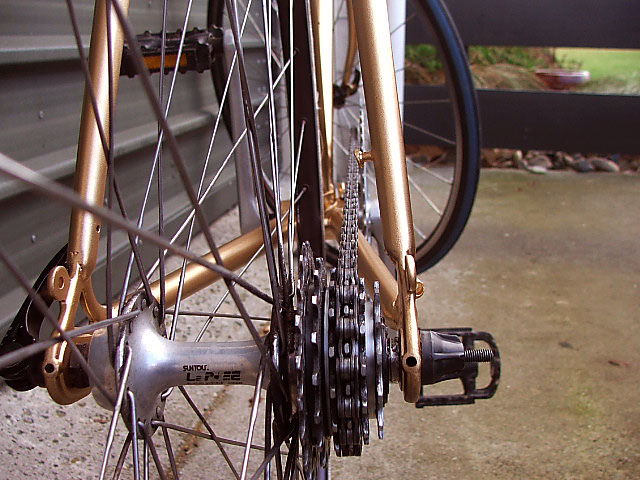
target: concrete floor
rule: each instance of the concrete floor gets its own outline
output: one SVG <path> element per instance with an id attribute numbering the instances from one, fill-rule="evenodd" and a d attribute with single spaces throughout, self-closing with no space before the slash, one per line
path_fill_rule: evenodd
<path id="1" fill-rule="evenodd" d="M 540 176 L 511 171 L 483 171 L 477 203 L 468 227 L 457 247 L 444 261 L 423 276 L 427 290 L 419 305 L 422 326 L 469 326 L 494 333 L 504 358 L 502 382 L 495 398 L 472 406 L 442 407 L 418 410 L 404 403 L 395 389 L 385 410 L 385 441 L 374 440 L 361 458 L 333 459 L 332 472 L 335 479 L 442 478 L 458 479 L 482 476 L 493 478 L 640 478 L 640 351 L 639 307 L 640 301 L 640 176 L 559 173 Z M 99 465 L 108 416 L 89 399 L 67 408 L 51 404 L 42 390 L 20 395 L 0 386 L 1 455 L 0 478 L 94 478 Z M 235 388 L 213 390 L 209 388 L 193 392 L 220 435 L 241 437 L 252 389 Z M 172 437 L 184 478 L 219 478 L 214 449 L 208 442 Z M 170 410 L 188 425 L 197 426 L 197 420 L 178 403 Z M 195 299 L 195 305 L 205 303 L 217 293 L 214 287 Z M 213 334 L 219 338 L 241 328 L 233 324 Z M 230 448 L 230 455 L 237 461 L 240 451 Z"/>

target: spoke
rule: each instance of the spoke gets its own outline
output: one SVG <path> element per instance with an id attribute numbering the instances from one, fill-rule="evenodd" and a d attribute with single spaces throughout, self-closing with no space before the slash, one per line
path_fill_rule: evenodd
<path id="1" fill-rule="evenodd" d="M 440 216 L 443 216 L 441 211 L 424 191 L 415 181 L 411 176 L 407 176 L 410 183 L 418 192 L 431 208 Z"/>
<path id="2" fill-rule="evenodd" d="M 274 455 L 279 452 L 280 447 L 285 440 L 291 436 L 293 429 L 285 434 L 279 439 L 276 441 L 274 446 L 266 453 L 263 461 L 257 470 L 251 478 L 251 480 L 257 480 L 270 462 Z M 291 449 L 289 453 L 291 455 Z"/>
<path id="3" fill-rule="evenodd" d="M 336 144 L 340 149 L 348 158 L 349 155 L 349 151 L 336 139 L 338 138 L 334 138 L 334 141 Z"/>
<path id="4" fill-rule="evenodd" d="M 42 175 L 29 169 L 0 153 L 0 172 L 29 185 L 40 192 L 57 199 L 67 204 L 84 210 L 96 216 L 105 222 L 109 222 L 126 231 L 152 243 L 163 247 L 176 255 L 183 256 L 219 274 L 229 282 L 234 282 L 268 303 L 272 303 L 272 299 L 252 284 L 217 263 L 208 262 L 201 257 L 171 243 L 166 238 L 162 238 L 151 232 L 137 228 L 132 222 L 101 207 L 87 203 L 70 189 L 49 180 Z"/>
<path id="5" fill-rule="evenodd" d="M 335 17 L 333 23 L 334 31 L 338 20 L 341 18 L 340 15 L 345 5 L 345 1 L 347 0 L 341 0 L 341 2 L 337 10 L 336 11 Z"/>
<path id="6" fill-rule="evenodd" d="M 198 203 L 202 204 L 216 183 L 224 168 L 231 159 L 233 154 L 247 134 L 247 129 L 245 128 L 225 158 L 213 179 L 209 183 L 207 187 L 200 197 Z M 184 231 L 189 222 L 194 218 L 195 210 L 191 209 L 189 214 L 169 242 L 173 244 Z M 268 99 L 266 95 L 259 106 L 256 110 L 255 115 L 257 116 L 267 103 Z M 156 261 L 146 274 L 147 277 L 151 277 L 158 267 L 158 261 Z M 283 72 L 281 72 L 274 85 L 278 84 L 283 76 Z M 290 65 L 290 61 L 288 61 L 286 65 Z"/>
<path id="7" fill-rule="evenodd" d="M 405 105 L 415 105 L 430 104 L 434 104 L 451 103 L 451 100 L 448 98 L 444 98 L 440 99 L 420 100 L 412 100 L 400 102 L 398 103 Z"/>
<path id="8" fill-rule="evenodd" d="M 137 426 L 135 420 L 134 420 L 131 429 L 133 449 L 134 476 L 135 480 L 139 480 L 140 476 L 139 467 L 139 450 L 138 445 Z M 130 403 L 131 415 L 131 419 L 137 419 L 136 407 L 134 394 L 129 390 L 127 392 L 129 399 Z"/>
<path id="9" fill-rule="evenodd" d="M 113 74 L 113 58 L 112 54 L 113 50 L 112 40 L 111 9 L 111 0 L 105 1 L 106 15 L 107 48 L 108 80 L 108 143 L 107 166 L 107 209 L 113 210 L 114 174 L 114 157 L 113 153 L 114 143 L 115 104 L 115 90 Z M 112 226 L 107 224 L 107 234 L 105 279 L 106 299 L 105 305 L 111 305 L 113 300 L 112 285 Z M 113 328 L 107 328 L 109 356 L 112 356 L 115 348 Z M 112 314 L 111 308 L 106 307 L 106 314 L 107 318 L 111 318 Z"/>
<path id="10" fill-rule="evenodd" d="M 121 380 L 120 379 L 121 384 L 118 391 L 115 408 L 114 408 L 111 420 L 106 444 L 99 478 L 103 480 L 105 474 L 109 456 L 113 443 L 116 428 L 126 388 L 132 361 L 132 353 L 130 347 L 127 347 L 127 355 Z"/>
<path id="11" fill-rule="evenodd" d="M 184 433 L 201 438 L 213 441 L 217 440 L 222 444 L 226 444 L 241 447 L 245 447 L 245 442 L 229 439 L 223 437 L 217 436 L 214 438 L 210 433 L 206 433 L 179 425 L 170 423 L 163 421 L 152 421 L 153 426 L 158 426 Z M 251 448 L 256 450 L 265 451 L 265 447 L 259 445 L 251 444 Z"/>
<path id="12" fill-rule="evenodd" d="M 390 37 L 404 26 L 416 16 L 416 13 L 414 12 L 402 22 L 395 27 L 390 31 Z"/>
<path id="13" fill-rule="evenodd" d="M 152 438 L 144 427 L 145 426 L 141 425 L 141 429 L 144 437 L 145 443 L 145 456 L 147 456 L 147 450 L 149 450 L 153 459 L 157 471 L 159 475 L 161 480 L 167 480 L 167 478 L 162 467 L 158 453 Z M 145 462 L 145 477 L 149 478 L 148 477 L 148 457 Z"/>
<path id="14" fill-rule="evenodd" d="M 230 19 L 232 33 L 234 38 L 235 48 L 238 55 L 238 69 L 240 77 L 245 120 L 250 135 L 248 144 L 252 168 L 252 173 L 254 189 L 257 194 L 258 206 L 268 268 L 277 324 L 278 331 L 284 332 L 279 304 L 280 298 L 278 284 L 278 277 L 267 213 L 262 171 L 258 143 L 258 138 L 253 110 L 251 102 L 246 72 L 244 63 L 244 54 L 240 43 L 235 5 L 231 0 L 225 0 Z M 259 343 L 252 330 L 253 326 L 248 320 L 246 323 L 255 339 Z M 273 364 L 264 350 L 262 355 Z M 277 374 L 277 370 L 274 366 L 273 370 Z M 286 392 L 283 385 L 283 391 Z"/>
<path id="15" fill-rule="evenodd" d="M 264 368 L 263 364 L 261 363 L 254 391 L 253 402 L 250 417 L 250 419 L 242 465 L 241 472 L 241 480 L 246 480 L 247 471 L 251 448 L 250 448 L 253 439 L 257 417 L 263 380 Z"/>
<path id="16" fill-rule="evenodd" d="M 179 480 L 179 475 L 177 469 L 177 465 L 175 459 L 174 453 L 171 444 L 171 442 L 167 427 L 162 426 L 162 431 L 165 444 L 171 467 L 174 480 Z"/>
<path id="17" fill-rule="evenodd" d="M 285 260 L 284 244 L 281 219 L 282 215 L 281 208 L 281 201 L 277 139 L 274 91 L 272 82 L 273 74 L 271 58 L 271 8 L 267 6 L 267 0 L 262 0 L 263 12 L 263 18 L 265 33 L 265 43 L 268 83 L 269 129 L 272 175 L 272 179 L 275 201 L 275 210 L 277 237 L 280 280 L 281 285 L 286 285 L 286 276 L 288 271 L 286 267 Z"/>
<path id="18" fill-rule="evenodd" d="M 439 140 L 450 145 L 455 146 L 455 142 L 450 139 L 447 138 L 439 135 L 417 126 L 412 124 L 410 124 L 405 121 L 404 124 L 407 128 L 408 127 L 425 134 L 431 137 Z"/>
<path id="19" fill-rule="evenodd" d="M 164 236 L 164 206 L 162 148 L 162 129 L 159 121 L 157 127 L 158 131 L 157 148 L 158 162 L 157 190 L 158 200 L 158 236 Z M 164 99 L 164 78 L 166 46 L 167 10 L 167 0 L 164 0 L 163 6 L 162 25 L 161 34 L 162 38 L 161 45 L 161 57 L 159 77 L 158 98 L 162 106 Z M 160 280 L 159 317 L 164 319 L 165 301 L 165 255 L 163 249 L 159 249 L 158 253 L 160 272 Z M 176 63 L 176 67 L 180 62 L 180 57 L 182 45 L 182 39 L 186 33 L 183 31 Z"/>
<path id="20" fill-rule="evenodd" d="M 417 233 L 422 239 L 426 239 L 427 238 L 424 232 L 414 224 L 414 229 L 415 233 Z"/>
<path id="21" fill-rule="evenodd" d="M 64 342 L 64 338 L 52 338 L 43 340 L 15 351 L 6 354 L 0 357 L 0 370 L 29 357 L 30 356 L 45 350 L 58 343 Z M 131 319 L 138 315 L 141 311 L 137 310 L 127 314 L 76 328 L 68 333 L 68 338 L 74 338 L 94 331 L 103 328 Z"/>
<path id="22" fill-rule="evenodd" d="M 291 292 L 295 292 L 295 283 L 293 269 L 294 262 L 293 257 L 294 230 L 295 226 L 294 216 L 296 199 L 294 193 L 297 188 L 297 184 L 300 160 L 306 124 L 306 120 L 302 120 L 297 151 L 294 164 L 292 165 L 291 172 L 292 181 L 291 190 L 291 201 L 288 213 L 289 217 L 289 264 L 290 270 Z"/>
<path id="23" fill-rule="evenodd" d="M 267 41 L 263 32 L 261 31 L 259 26 L 255 20 L 249 15 L 248 15 L 249 21 L 253 27 L 255 31 L 261 40 L 265 43 Z M 279 68 L 283 68 L 278 58 L 274 56 L 274 59 L 276 63 Z M 251 2 L 249 2 L 245 10 L 245 15 L 247 15 L 249 11 L 250 6 Z M 238 2 L 243 7 L 242 2 Z"/>
<path id="24" fill-rule="evenodd" d="M 151 188 L 152 181 L 156 166 L 158 166 L 158 182 L 161 183 L 161 171 L 160 159 L 162 144 L 164 137 L 164 132 L 161 122 L 158 120 L 158 138 L 156 145 L 153 162 L 152 162 L 146 189 L 137 223 L 138 227 L 141 228 L 143 223 L 143 218 Z M 183 49 L 192 2 L 192 0 L 189 0 L 185 14 L 185 20 L 183 24 L 182 33 L 180 41 L 166 106 L 164 112 L 164 120 L 168 117 L 169 110 L 172 102 L 173 94 L 178 75 L 178 69 Z M 132 255 L 130 255 L 125 277 L 124 283 L 121 294 L 121 304 L 123 306 L 130 279 L 132 263 L 133 261 Z M 166 0 L 165 1 L 165 9 L 163 12 L 163 38 L 161 54 L 164 55 L 164 51 L 165 43 L 164 39 L 166 27 L 165 17 L 166 11 Z M 164 68 L 162 68 L 160 75 L 161 81 L 164 82 Z M 159 257 L 159 263 L 166 253 L 163 249 Z M 162 89 L 161 85 L 161 92 L 159 96 L 161 103 L 163 98 Z M 164 288 L 163 284 L 161 284 L 161 294 Z M 162 203 L 159 198 L 159 208 Z M 135 240 L 137 245 L 138 240 L 137 237 Z M 165 60 L 163 56 L 162 62 Z"/>
<path id="25" fill-rule="evenodd" d="M 178 388 L 192 409 L 209 433 L 212 439 L 216 444 L 226 462 L 234 475 L 236 479 L 239 479 L 238 473 L 233 465 L 224 448 L 209 423 L 188 394 L 186 390 L 183 386 L 179 386 Z"/>
<path id="26" fill-rule="evenodd" d="M 180 316 L 203 316 L 217 318 L 225 318 L 242 319 L 243 317 L 238 314 L 214 313 L 205 311 L 201 311 L 181 310 L 179 313 Z M 272 318 L 261 316 L 251 316 L 250 318 L 254 321 L 270 322 Z M 166 314 L 174 314 L 174 310 L 168 310 Z"/>
<path id="27" fill-rule="evenodd" d="M 140 254 L 137 242 L 131 232 L 126 232 L 131 246 L 137 269 L 138 269 L 147 298 L 151 299 L 152 297 L 151 289 L 148 278 L 144 274 L 144 266 L 142 262 L 142 258 Z M 120 207 L 121 215 L 124 220 L 128 222 L 129 220 L 125 210 L 124 203 L 114 171 L 113 178 L 113 187 L 119 207 Z M 110 228 L 111 224 L 109 224 Z"/>
<path id="28" fill-rule="evenodd" d="M 139 423 L 139 428 L 140 426 L 143 436 L 143 480 L 149 480 L 149 446 L 146 440 L 147 438 L 146 432 L 143 430 L 144 426 L 142 423 Z"/>
<path id="29" fill-rule="evenodd" d="M 297 427 L 294 427 L 292 439 L 288 454 L 285 468 L 284 477 L 286 479 L 294 478 L 295 473 L 297 466 L 296 458 L 298 446 L 297 435 L 298 431 Z"/>
<path id="30" fill-rule="evenodd" d="M 264 423 L 265 429 L 264 433 L 265 445 L 265 452 L 268 452 L 271 448 L 271 442 L 272 430 L 271 432 L 272 407 L 271 394 L 269 389 L 267 389 L 266 397 L 265 414 L 265 419 Z M 270 480 L 271 476 L 271 466 L 270 461 L 266 466 L 264 473 L 264 480 Z M 265 456 L 266 459 L 266 453 Z"/>
<path id="31" fill-rule="evenodd" d="M 36 307 L 68 345 L 76 360 L 95 386 L 113 406 L 115 400 L 109 392 L 103 387 L 94 371 L 88 364 L 83 355 L 64 329 L 62 329 L 47 306 L 42 299 L 33 289 L 24 275 L 17 267 L 11 258 L 7 256 L 3 248 L 0 247 L 0 260 L 12 274 L 15 279 L 19 284 L 27 293 Z"/>
<path id="32" fill-rule="evenodd" d="M 290 201 L 288 239 L 289 267 L 289 276 L 291 284 L 291 292 L 295 291 L 293 266 L 294 228 L 294 219 L 290 212 L 295 212 L 295 194 L 296 182 L 294 177 L 297 177 L 297 167 L 293 161 L 295 154 L 295 136 L 294 85 L 294 65 L 292 60 L 294 55 L 293 34 L 293 4 L 294 0 L 290 0 L 288 16 L 289 24 L 289 45 L 288 60 L 291 64 L 289 70 L 289 132 L 291 172 L 290 175 Z M 306 121 L 303 119 L 301 127 L 301 135 L 303 134 Z"/>
<path id="33" fill-rule="evenodd" d="M 415 167 L 427 174 L 428 174 L 449 185 L 453 185 L 453 180 L 445 178 L 445 177 L 423 166 L 418 163 L 411 160 L 408 161 Z"/>
<path id="34" fill-rule="evenodd" d="M 114 471 L 113 480 L 118 480 L 126 459 L 126 456 L 132 440 L 132 435 L 130 431 L 126 438 L 122 448 L 119 455 L 118 461 L 116 467 Z"/>

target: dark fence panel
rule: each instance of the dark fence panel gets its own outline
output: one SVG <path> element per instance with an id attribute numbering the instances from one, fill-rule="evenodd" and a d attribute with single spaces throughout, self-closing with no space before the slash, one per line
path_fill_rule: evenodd
<path id="1" fill-rule="evenodd" d="M 466 45 L 543 46 L 585 47 L 606 48 L 640 48 L 640 2 L 631 0 L 461 0 L 444 0 Z M 413 22 L 408 22 L 407 43 L 428 43 L 427 32 L 423 29 L 411 28 Z"/>
<path id="2" fill-rule="evenodd" d="M 481 118 L 483 147 L 530 149 L 541 149 L 605 153 L 616 152 L 640 154 L 640 138 L 636 132 L 640 123 L 640 96 L 581 94 L 570 94 L 559 92 L 533 92 L 490 90 L 479 90 L 478 96 Z M 443 98 L 443 87 L 406 85 L 405 90 L 405 123 L 447 138 L 453 137 L 452 125 L 442 125 L 441 118 L 448 118 L 448 104 L 419 105 L 410 102 Z M 406 126 L 405 131 L 405 141 L 411 144 L 431 144 L 439 142 L 422 131 Z"/>

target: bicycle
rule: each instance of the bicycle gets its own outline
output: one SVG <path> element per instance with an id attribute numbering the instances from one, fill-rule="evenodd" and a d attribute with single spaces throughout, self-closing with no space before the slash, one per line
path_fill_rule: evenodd
<path id="1" fill-rule="evenodd" d="M 127 18 L 128 1 L 97 0 L 88 65 L 80 56 L 87 84 L 82 116 L 74 190 L 70 191 L 2 155 L 0 172 L 72 207 L 69 242 L 43 271 L 33 287 L 11 256 L 0 249 L 1 260 L 28 295 L 2 344 L 1 374 L 16 391 L 43 385 L 56 403 L 71 404 L 92 393 L 99 404 L 113 411 L 100 476 L 107 472 L 117 425 L 121 416 L 127 432 L 113 474 L 119 476 L 130 449 L 134 476 L 154 465 L 160 478 L 166 476 L 153 436 L 162 432 L 171 472 L 178 476 L 169 430 L 205 437 L 215 442 L 231 474 L 239 478 L 264 476 L 321 478 L 327 474 L 331 441 L 338 456 L 359 455 L 369 439 L 369 418 L 376 418 L 382 437 L 383 411 L 390 383 L 399 383 L 406 401 L 427 404 L 471 403 L 496 392 L 500 364 L 498 350 L 490 336 L 465 329 L 418 330 L 415 300 L 422 292 L 416 273 L 440 260 L 460 234 L 470 210 L 477 179 L 478 132 L 473 90 L 462 47 L 443 6 L 436 0 L 418 2 L 417 7 L 433 28 L 450 84 L 450 102 L 456 130 L 456 169 L 441 217 L 416 249 L 390 41 L 386 11 L 372 1 L 348 1 L 350 31 L 342 82 L 334 85 L 332 42 L 334 22 L 331 2 L 268 2 L 239 9 L 232 0 L 207 2 L 207 28 L 188 30 L 188 12 L 181 30 L 168 33 L 165 19 L 159 34 L 136 34 Z M 168 150 L 190 205 L 177 229 L 169 230 L 168 210 L 158 209 L 158 234 L 143 230 L 144 206 L 136 223 L 129 221 L 114 160 L 114 112 L 120 74 L 138 77 L 158 122 L 159 132 L 143 205 L 157 170 L 159 205 L 163 195 L 163 150 Z M 171 93 L 179 71 L 211 72 L 219 106 L 200 178 L 194 183 L 167 118 L 169 108 L 158 101 Z M 241 385 L 255 386 L 248 428 L 243 442 L 217 436 L 184 387 L 192 385 Z M 202 204 L 234 153 L 242 234 L 218 248 Z M 191 343 L 175 341 L 181 316 L 199 317 L 204 313 L 180 308 L 183 299 L 220 279 L 228 289 Z M 242 318 L 251 339 L 247 341 L 200 343 L 213 318 Z M 166 401 L 181 395 L 207 430 L 206 434 L 165 420 Z M 453 378 L 462 378 L 465 392 L 456 398 L 421 397 L 421 386 Z M 256 69 L 266 80 L 266 92 L 254 106 L 256 85 L 251 81 L 245 56 L 255 48 L 266 50 L 264 64 Z M 209 157 L 223 122 L 233 145 L 218 171 L 208 172 Z M 131 251 L 125 256 L 124 281 L 115 284 L 114 227 L 124 230 Z M 270 293 L 241 276 L 261 252 L 266 256 Z M 100 237 L 106 228 L 106 280 L 102 301 L 93 286 Z M 347 126 L 348 149 L 334 136 L 334 104 L 341 117 L 351 117 L 356 123 Z M 252 445 L 262 389 L 266 391 L 263 446 Z M 269 316 L 250 315 L 238 287 L 261 300 Z M 478 361 L 491 362 L 492 382 L 484 389 L 475 388 Z M 157 96 L 149 78 L 153 72 L 174 72 L 168 93 L 161 80 Z M 211 252 L 200 257 L 191 244 L 197 223 Z M 244 445 L 239 472 L 222 445 Z M 338 244 L 334 270 L 326 268 L 327 235 Z M 79 51 L 84 51 L 71 0 L 67 2 Z M 369 242 L 383 246 L 393 263 L 395 276 Z M 227 296 L 232 298 L 240 315 L 217 312 Z M 183 259 L 177 270 L 167 273 L 167 252 Z M 144 266 L 150 243 L 157 254 L 152 267 Z M 185 248 L 173 243 L 188 229 Z M 489 349 L 474 350 L 475 341 L 487 342 Z M 242 37 L 249 23 L 258 35 Z M 255 448 L 265 453 L 257 460 L 249 455 Z M 375 166 L 375 188 L 371 179 L 369 161 Z M 135 284 L 131 274 L 135 268 L 141 280 Z M 390 335 L 384 321 L 401 335 Z M 358 49 L 362 75 L 355 64 Z M 254 324 L 269 324 L 261 333 Z M 89 322 L 82 324 L 81 306 Z M 264 130 L 256 124 L 266 117 Z"/>

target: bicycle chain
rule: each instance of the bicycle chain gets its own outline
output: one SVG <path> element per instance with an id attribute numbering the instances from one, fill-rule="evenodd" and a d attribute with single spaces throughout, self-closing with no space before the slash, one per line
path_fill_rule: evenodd
<path id="1" fill-rule="evenodd" d="M 348 180 L 345 191 L 344 200 L 343 223 L 341 231 L 337 270 L 333 274 L 336 278 L 336 287 L 335 328 L 336 334 L 334 348 L 329 350 L 329 356 L 332 352 L 336 357 L 336 376 L 330 377 L 331 399 L 336 405 L 332 410 L 338 414 L 332 418 L 332 430 L 334 441 L 334 448 L 338 456 L 352 456 L 361 454 L 363 442 L 369 444 L 368 397 L 366 370 L 365 301 L 364 281 L 359 279 L 357 273 L 358 212 L 359 174 L 356 162 L 352 159 L 349 165 Z"/>

